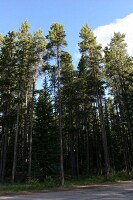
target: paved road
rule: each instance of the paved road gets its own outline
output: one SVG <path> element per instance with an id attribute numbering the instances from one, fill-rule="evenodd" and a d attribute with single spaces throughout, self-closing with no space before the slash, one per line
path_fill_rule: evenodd
<path id="1" fill-rule="evenodd" d="M 83 189 L 76 189 L 69 191 L 48 192 L 44 193 L 37 193 L 29 195 L 24 195 L 6 196 L 2 196 L 1 195 L 0 200 L 103 200 L 114 200 L 112 199 L 119 200 L 124 200 L 122 199 L 129 200 L 133 200 L 133 182 L 128 182 L 124 183 L 116 184 L 97 186 Z"/>

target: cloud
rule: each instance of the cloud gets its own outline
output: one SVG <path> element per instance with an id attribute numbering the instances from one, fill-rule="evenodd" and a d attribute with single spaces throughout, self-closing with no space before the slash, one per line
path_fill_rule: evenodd
<path id="1" fill-rule="evenodd" d="M 103 48 L 109 43 L 112 36 L 113 36 L 114 32 L 118 32 L 126 34 L 125 38 L 125 42 L 126 42 L 128 46 L 127 48 L 129 55 L 133 56 L 133 30 L 132 26 L 133 22 L 133 13 L 130 14 L 122 19 L 116 19 L 115 22 L 111 23 L 110 24 L 98 27 L 94 30 L 94 33 L 97 38 L 98 43 L 100 43 L 103 47 Z"/>

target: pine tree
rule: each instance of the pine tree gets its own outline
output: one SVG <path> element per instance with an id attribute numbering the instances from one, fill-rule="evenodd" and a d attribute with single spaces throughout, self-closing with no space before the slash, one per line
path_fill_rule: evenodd
<path id="1" fill-rule="evenodd" d="M 132 73 L 132 60 L 128 55 L 126 47 L 127 45 L 124 40 L 126 35 L 118 33 L 114 33 L 114 35 L 109 45 L 105 49 L 106 70 L 107 79 L 110 87 L 111 93 L 113 94 L 115 103 L 118 107 L 120 120 L 122 124 L 122 130 L 123 134 L 125 134 L 127 128 L 129 134 L 130 140 L 131 146 L 130 144 L 131 150 L 131 156 L 133 152 L 133 134 L 131 118 L 132 118 L 132 108 L 130 104 L 130 88 L 132 84 L 130 79 L 129 78 Z"/>
<path id="2" fill-rule="evenodd" d="M 14 31 L 10 32 L 5 36 L 1 38 L 1 46 L 0 63 L 0 67 L 1 77 L 0 82 L 1 82 L 0 86 L 1 106 L 1 119 L 2 133 L 1 152 L 1 162 L 0 173 L 2 181 L 4 181 L 5 172 L 7 159 L 6 160 L 7 154 L 7 142 L 15 123 L 14 121 L 15 103 L 16 102 L 15 98 L 16 92 L 15 93 L 16 86 L 16 82 L 17 82 L 15 74 L 16 74 L 16 68 L 15 70 L 16 62 L 16 39 L 17 33 Z"/>
<path id="3" fill-rule="evenodd" d="M 61 60 L 61 56 L 63 49 L 67 44 L 67 43 L 65 40 L 65 36 L 64 26 L 58 23 L 54 23 L 50 28 L 50 30 L 48 36 L 47 35 L 48 43 L 47 48 L 48 52 L 46 58 L 49 57 L 49 59 L 56 58 L 56 63 L 54 69 L 54 88 L 54 97 L 56 94 L 56 83 L 55 85 L 56 81 L 58 86 L 57 85 L 58 103 L 58 107 L 59 125 L 60 143 L 60 158 L 61 176 L 61 185 L 64 186 L 64 175 L 63 158 L 63 141 L 62 134 L 61 111 L 61 95 L 60 78 L 60 71 L 61 65 L 60 67 Z M 56 73 L 57 75 L 57 80 L 56 77 Z M 56 99 L 56 97 L 53 98 Z M 55 109 L 56 111 L 56 108 Z"/>
<path id="4" fill-rule="evenodd" d="M 93 32 L 91 30 L 88 25 L 86 25 L 82 27 L 80 34 L 80 36 L 82 40 L 83 41 L 79 42 L 80 51 L 82 55 L 82 59 L 84 59 L 86 69 L 89 73 L 90 78 L 92 79 L 93 83 L 92 90 L 93 88 L 93 93 L 92 95 L 95 100 L 98 107 L 99 117 L 101 129 L 102 136 L 102 140 L 104 153 L 105 165 L 105 169 L 107 177 L 108 177 L 109 173 L 109 158 L 108 151 L 106 134 L 104 118 L 103 113 L 102 102 L 102 98 L 104 91 L 103 85 L 103 81 L 101 77 L 102 69 L 102 59 L 101 46 L 97 44 L 96 39 L 94 36 Z"/>
<path id="5" fill-rule="evenodd" d="M 2 115 L 1 119 L 2 129 L 2 135 L 1 158 L 1 162 L 2 164 L 0 169 L 1 173 L 2 180 L 4 180 L 4 170 L 6 169 L 5 165 L 7 161 L 9 170 L 5 170 L 11 172 L 11 163 L 13 160 L 12 177 L 12 182 L 14 182 L 16 171 L 16 167 L 19 167 L 19 171 L 25 171 L 28 169 L 24 169 L 25 161 L 28 160 L 29 162 L 29 175 L 31 167 L 32 135 L 33 118 L 34 102 L 34 93 L 35 83 L 37 75 L 37 71 L 41 63 L 42 59 L 42 55 L 45 50 L 46 42 L 41 30 L 38 31 L 32 36 L 29 31 L 29 25 L 26 20 L 22 25 L 19 32 L 14 31 L 10 32 L 5 36 L 0 36 L 1 53 L 0 54 L 0 67 L 1 75 L 0 80 L 1 84 L 0 88 L 1 104 L 1 111 Z M 9 151 L 8 155 L 10 155 L 13 159 L 6 159 L 6 152 Z M 21 162 L 24 164 L 18 166 L 17 163 Z M 7 140 L 8 142 L 8 149 L 7 146 Z M 29 157 L 27 152 L 29 151 Z M 16 158 L 18 153 L 18 159 Z"/>
<path id="6" fill-rule="evenodd" d="M 58 168 L 58 154 L 59 144 L 58 140 L 56 120 L 54 117 L 53 108 L 51 100 L 47 90 L 44 89 L 39 92 L 39 96 L 35 106 L 35 117 L 34 124 L 33 143 L 33 159 L 34 175 L 39 175 L 39 178 L 43 177 L 43 178 L 49 175 L 58 173 L 59 172 L 55 169 Z"/>

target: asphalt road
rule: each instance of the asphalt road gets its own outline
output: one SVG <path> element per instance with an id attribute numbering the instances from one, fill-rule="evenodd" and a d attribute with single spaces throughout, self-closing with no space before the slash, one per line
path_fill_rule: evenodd
<path id="1" fill-rule="evenodd" d="M 114 184 L 110 184 L 99 186 L 94 186 L 82 189 L 77 189 L 62 191 L 50 192 L 40 193 L 36 193 L 28 195 L 24 195 L 6 196 L 2 196 L 1 195 L 0 200 L 103 200 L 113 200 L 111 199 L 120 200 L 124 200 L 122 199 L 129 200 L 133 200 L 133 182 L 124 182 L 126 183 Z"/>

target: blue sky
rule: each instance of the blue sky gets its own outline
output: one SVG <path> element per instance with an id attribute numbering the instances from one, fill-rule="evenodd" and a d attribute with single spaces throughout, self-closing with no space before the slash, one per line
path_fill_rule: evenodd
<path id="1" fill-rule="evenodd" d="M 78 49 L 77 44 L 79 40 L 79 33 L 82 26 L 88 23 L 91 28 L 95 31 L 96 35 L 101 43 L 107 43 L 104 41 L 112 35 L 111 29 L 113 32 L 117 29 L 122 31 L 127 32 L 128 37 L 127 41 L 129 44 L 133 43 L 133 33 L 131 36 L 132 25 L 133 19 L 133 15 L 131 15 L 127 18 L 126 18 L 129 14 L 133 13 L 133 0 L 0 0 L 0 33 L 5 34 L 9 31 L 14 30 L 18 30 L 22 22 L 27 19 L 31 26 L 31 31 L 33 32 L 40 28 L 41 28 L 46 36 L 50 27 L 53 22 L 58 22 L 64 24 L 67 37 L 68 45 L 67 50 L 72 54 L 73 58 L 74 64 L 77 64 L 78 56 Z M 131 52 L 133 52 L 133 46 L 130 46 Z M 122 21 L 115 20 L 120 18 Z M 106 26 L 110 24 L 110 28 Z M 122 29 L 123 26 L 126 29 Z M 128 26 L 125 25 L 128 24 Z"/>
<path id="2" fill-rule="evenodd" d="M 41 26 L 44 30 L 48 29 L 52 22 L 58 22 L 63 23 L 68 31 L 71 31 L 72 35 L 76 31 L 78 32 L 82 25 L 88 22 L 92 28 L 96 28 L 97 26 L 107 24 L 117 18 L 122 18 L 124 17 L 133 11 L 133 0 L 0 0 L 0 10 L 1 26 L 2 32 L 6 33 L 9 29 L 16 28 L 26 19 L 28 19 L 33 29 L 36 29 Z"/>
<path id="3" fill-rule="evenodd" d="M 79 39 L 79 32 L 81 28 L 84 24 L 88 23 L 91 28 L 94 29 L 98 27 L 98 26 L 102 26 L 108 24 L 112 22 L 118 18 L 123 18 L 129 14 L 133 12 L 133 0 L 0 0 L 0 33 L 6 34 L 10 30 L 18 29 L 23 21 L 27 19 L 31 26 L 31 31 L 35 31 L 39 28 L 43 29 L 45 35 L 47 33 L 50 26 L 53 22 L 58 22 L 64 24 L 67 36 L 67 40 L 69 44 L 68 49 L 73 54 L 76 45 Z"/>

